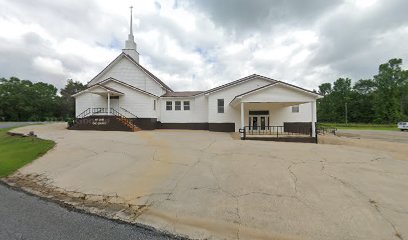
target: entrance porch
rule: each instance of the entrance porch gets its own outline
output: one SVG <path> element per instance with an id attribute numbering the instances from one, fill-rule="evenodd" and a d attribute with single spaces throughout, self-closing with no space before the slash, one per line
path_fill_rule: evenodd
<path id="1" fill-rule="evenodd" d="M 283 141 L 306 142 L 317 142 L 316 127 L 316 97 L 314 93 L 310 92 L 306 92 L 302 89 L 297 89 L 289 85 L 277 84 L 273 84 L 236 96 L 229 104 L 240 112 L 240 127 L 239 131 L 242 140 L 262 140 Z"/>

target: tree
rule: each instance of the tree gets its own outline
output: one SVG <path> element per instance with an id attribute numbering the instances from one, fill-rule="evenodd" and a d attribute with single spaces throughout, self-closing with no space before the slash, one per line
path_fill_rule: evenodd
<path id="1" fill-rule="evenodd" d="M 67 83 L 64 88 L 60 90 L 61 98 L 61 115 L 65 118 L 71 118 L 75 117 L 75 99 L 71 96 L 74 94 L 86 89 L 86 86 L 82 84 L 83 83 L 76 81 L 71 80 L 73 79 L 68 79 Z"/>
<path id="2" fill-rule="evenodd" d="M 376 89 L 374 97 L 375 121 L 377 122 L 394 123 L 400 120 L 404 117 L 403 110 L 404 112 L 403 100 L 407 93 L 403 91 L 408 81 L 407 77 L 408 75 L 406 69 L 405 71 L 401 69 L 402 59 L 391 59 L 386 63 L 380 65 L 378 74 L 374 76 L 374 81 Z"/>
<path id="3" fill-rule="evenodd" d="M 55 117 L 59 108 L 58 103 L 57 89 L 53 85 L 41 82 L 33 84 L 30 80 L 21 80 L 12 76 L 9 80 L 4 78 L 0 79 L 0 112 L 2 120 L 10 121 L 45 120 L 50 117 Z"/>

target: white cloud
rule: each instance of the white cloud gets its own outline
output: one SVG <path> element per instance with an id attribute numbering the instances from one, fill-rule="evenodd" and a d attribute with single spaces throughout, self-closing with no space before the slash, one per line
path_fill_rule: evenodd
<path id="1" fill-rule="evenodd" d="M 29 1 L 12 1 L 0 0 L 0 53 L 2 57 L 0 61 L 1 77 L 15 76 L 32 80 L 49 82 L 62 87 L 66 79 L 71 78 L 86 83 L 119 54 L 129 31 L 129 6 L 133 5 L 135 38 L 141 55 L 140 62 L 148 69 L 176 90 L 203 90 L 255 73 L 261 74 L 312 89 L 324 82 L 333 81 L 339 77 L 350 76 L 354 78 L 369 77 L 375 74 L 379 64 L 393 57 L 406 57 L 408 52 L 406 45 L 408 22 L 405 11 L 408 2 L 401 0 L 337 0 L 332 1 L 312 0 L 304 4 L 298 1 L 276 1 L 274 5 L 267 1 L 226 0 L 221 4 L 216 0 L 201 1 L 179 0 L 131 0 L 127 1 L 93 0 L 62 0 L 58 1 L 40 0 L 35 4 Z"/>

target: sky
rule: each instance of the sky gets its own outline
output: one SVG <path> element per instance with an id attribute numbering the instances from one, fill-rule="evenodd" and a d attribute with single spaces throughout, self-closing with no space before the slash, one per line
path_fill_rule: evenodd
<path id="1" fill-rule="evenodd" d="M 140 57 L 140 63 L 176 91 L 189 90 L 205 90 L 253 74 L 258 74 L 310 89 L 317 89 L 321 83 L 332 82 L 341 77 L 350 77 L 353 81 L 370 78 L 378 72 L 378 66 L 392 58 L 401 58 L 408 62 L 408 0 L 310 0 L 306 1 L 288 0 L 94 0 L 0 0 L 0 77 L 8 78 L 12 76 L 36 82 L 40 81 L 54 84 L 61 89 L 69 78 L 86 84 L 120 53 L 129 32 L 129 6 L 133 6 L 133 29 Z"/>

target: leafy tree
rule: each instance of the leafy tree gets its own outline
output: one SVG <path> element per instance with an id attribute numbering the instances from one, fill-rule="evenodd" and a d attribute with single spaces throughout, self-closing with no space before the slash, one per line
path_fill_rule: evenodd
<path id="1" fill-rule="evenodd" d="M 74 94 L 86 89 L 86 86 L 84 85 L 80 82 L 69 79 L 67 82 L 66 86 L 62 89 L 60 90 L 61 96 L 61 114 L 64 118 L 75 117 L 75 99 L 71 96 Z"/>
<path id="2" fill-rule="evenodd" d="M 374 98 L 375 120 L 376 122 L 380 122 L 393 123 L 398 121 L 403 118 L 403 109 L 404 109 L 402 96 L 407 96 L 403 91 L 407 83 L 407 71 L 401 70 L 402 59 L 391 59 L 386 63 L 380 65 L 378 74 L 374 76 L 374 82 L 377 90 L 375 92 Z"/>

